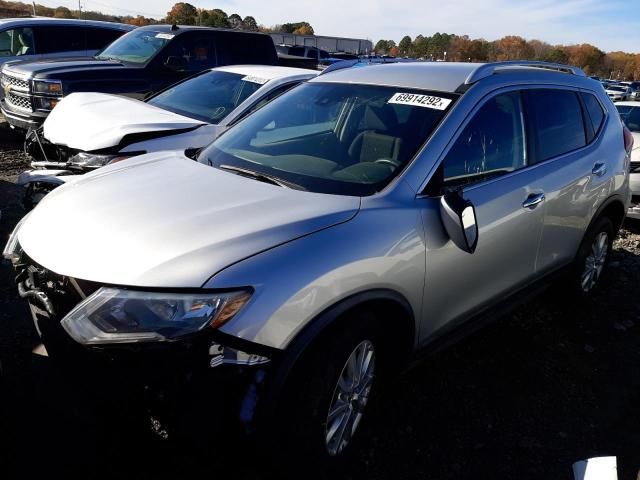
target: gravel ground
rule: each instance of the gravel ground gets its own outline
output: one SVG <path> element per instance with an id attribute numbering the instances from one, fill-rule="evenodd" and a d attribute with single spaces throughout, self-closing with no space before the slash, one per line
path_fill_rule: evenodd
<path id="1" fill-rule="evenodd" d="M 603 289 L 590 301 L 577 303 L 567 302 L 558 286 L 455 346 L 430 357 L 389 386 L 364 428 L 365 445 L 359 447 L 344 469 L 342 478 L 365 479 L 571 479 L 571 463 L 590 456 L 617 455 L 620 479 L 635 479 L 640 468 L 640 224 L 627 223 L 616 241 L 611 267 Z M 149 438 L 124 417 L 106 417 L 80 383 L 71 381 L 51 366 L 48 358 L 31 353 L 38 343 L 25 306 L 17 297 L 9 267 L 0 264 L 0 358 L 5 372 L 0 403 L 0 478 L 31 478 L 37 475 L 119 479 L 197 478 L 213 473 L 243 479 L 272 478 L 255 465 L 229 455 L 216 455 L 215 443 L 206 459 L 177 444 L 158 442 Z M 22 212 L 19 205 L 20 191 L 13 183 L 26 161 L 17 150 L 20 140 L 0 123 L 0 241 L 3 245 L 9 231 Z M 127 398 L 112 409 L 127 412 Z"/>

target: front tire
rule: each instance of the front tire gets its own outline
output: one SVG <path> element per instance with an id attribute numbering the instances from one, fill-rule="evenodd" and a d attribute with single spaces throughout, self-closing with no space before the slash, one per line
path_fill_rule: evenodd
<path id="1" fill-rule="evenodd" d="M 379 324 L 372 315 L 365 314 L 353 319 L 344 320 L 342 328 L 334 328 L 311 346 L 299 361 L 292 374 L 283 393 L 276 425 L 280 438 L 280 451 L 288 452 L 287 458 L 278 463 L 295 467 L 312 464 L 324 471 L 330 471 L 339 465 L 343 457 L 347 456 L 357 442 L 362 421 L 366 419 L 372 398 L 379 388 L 380 376 L 386 360 L 383 352 Z M 291 465 L 292 459 L 299 459 L 300 465 Z"/>

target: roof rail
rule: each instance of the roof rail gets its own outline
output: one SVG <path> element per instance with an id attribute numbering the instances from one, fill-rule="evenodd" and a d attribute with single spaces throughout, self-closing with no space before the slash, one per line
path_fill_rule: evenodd
<path id="1" fill-rule="evenodd" d="M 495 74 L 497 70 L 512 67 L 537 68 L 550 70 L 581 76 L 586 76 L 585 72 L 580 68 L 568 65 L 538 61 L 508 61 L 487 63 L 481 65 L 472 72 L 469 75 L 465 81 L 465 85 L 469 85 L 489 76 Z"/>
<path id="2" fill-rule="evenodd" d="M 398 63 L 398 60 L 395 58 L 370 58 L 364 57 L 359 59 L 349 60 L 342 60 L 331 65 L 322 70 L 319 75 L 323 75 L 334 71 L 353 67 L 356 66 L 360 67 L 370 65 Z"/>
<path id="3" fill-rule="evenodd" d="M 352 67 L 361 61 L 357 59 L 355 60 L 343 60 L 330 65 L 321 71 L 319 75 L 322 75 L 333 71 Z"/>

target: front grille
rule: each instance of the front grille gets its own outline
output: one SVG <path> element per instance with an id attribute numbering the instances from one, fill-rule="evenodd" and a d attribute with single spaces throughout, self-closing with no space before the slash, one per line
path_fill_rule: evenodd
<path id="1" fill-rule="evenodd" d="M 2 85 L 5 86 L 9 85 L 17 89 L 29 92 L 29 81 L 25 80 L 5 74 L 2 74 Z"/>
<path id="2" fill-rule="evenodd" d="M 32 102 L 31 98 L 19 95 L 17 95 L 11 91 L 10 91 L 6 99 L 6 100 L 10 105 L 23 110 L 33 111 Z"/>

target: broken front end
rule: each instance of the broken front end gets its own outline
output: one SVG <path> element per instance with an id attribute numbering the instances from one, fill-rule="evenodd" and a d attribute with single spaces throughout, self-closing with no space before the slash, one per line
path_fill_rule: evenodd
<path id="1" fill-rule="evenodd" d="M 2 255 L 13 263 L 19 295 L 28 302 L 34 325 L 52 362 L 78 385 L 92 394 L 101 405 L 118 405 L 126 399 L 128 412 L 139 412 L 153 433 L 162 439 L 176 438 L 197 441 L 222 433 L 250 437 L 263 417 L 263 398 L 268 396 L 275 367 L 281 360 L 281 351 L 246 341 L 223 333 L 208 325 L 187 334 L 173 337 L 178 326 L 148 327 L 176 307 L 175 302 L 141 300 L 143 293 L 60 275 L 36 263 L 22 250 L 14 232 Z M 186 323 L 188 316 L 194 317 L 197 310 L 211 307 L 201 303 L 207 292 L 195 291 L 189 295 L 196 299 L 179 322 Z M 118 291 L 126 301 L 112 303 L 108 312 L 104 312 L 106 298 Z M 226 302 L 220 310 L 223 316 L 235 308 L 232 302 Z M 166 298 L 177 295 L 154 291 L 143 295 Z M 142 335 L 156 335 L 159 341 L 143 341 Z M 87 315 L 93 315 L 92 325 L 85 321 Z M 225 299 L 226 291 L 217 296 Z M 138 334 L 141 341 L 131 340 Z M 91 307 L 91 299 L 98 298 Z"/>

